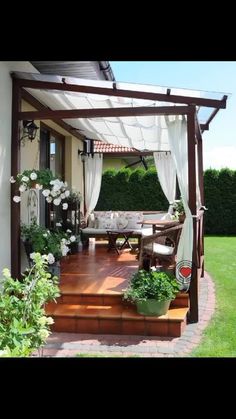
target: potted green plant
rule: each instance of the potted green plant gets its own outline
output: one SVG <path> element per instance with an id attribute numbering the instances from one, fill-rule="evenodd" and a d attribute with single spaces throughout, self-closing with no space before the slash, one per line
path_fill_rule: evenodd
<path id="1" fill-rule="evenodd" d="M 185 219 L 185 211 L 182 198 L 179 200 L 175 200 L 174 204 L 173 205 L 173 209 L 175 218 L 181 223 L 183 223 Z"/>
<path id="2" fill-rule="evenodd" d="M 136 303 L 138 313 L 147 316 L 160 316 L 166 314 L 169 308 L 171 300 L 175 299 L 176 294 L 179 292 L 179 286 L 173 274 L 166 272 L 140 270 L 132 276 L 127 289 L 124 294 L 124 299 Z"/>

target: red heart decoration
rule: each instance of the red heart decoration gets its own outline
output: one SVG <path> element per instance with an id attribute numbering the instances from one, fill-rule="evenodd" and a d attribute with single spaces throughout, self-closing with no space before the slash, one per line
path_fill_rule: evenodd
<path id="1" fill-rule="evenodd" d="M 191 268 L 186 266 L 184 266 L 180 268 L 180 274 L 184 277 L 186 278 L 190 276 L 191 274 Z"/>

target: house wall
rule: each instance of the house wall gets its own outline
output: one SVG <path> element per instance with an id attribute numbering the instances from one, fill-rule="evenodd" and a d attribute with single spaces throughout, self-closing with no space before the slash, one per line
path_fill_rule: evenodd
<path id="1" fill-rule="evenodd" d="M 12 71 L 18 71 L 39 72 L 28 62 L 14 62 L 0 61 L 0 194 L 1 198 L 0 213 L 0 275 L 4 267 L 10 267 L 10 184 L 9 179 L 11 175 L 10 171 L 11 169 L 11 131 L 12 87 L 12 81 L 10 73 Z"/>
<path id="2" fill-rule="evenodd" d="M 0 213 L 0 226 L 1 230 L 0 239 L 0 275 L 3 267 L 10 267 L 10 184 L 9 180 L 11 175 L 11 132 L 12 110 L 12 81 L 10 72 L 15 71 L 21 71 L 33 73 L 39 73 L 28 61 L 16 62 L 13 61 L 7 62 L 0 61 L 0 194 L 1 198 Z M 83 189 L 82 184 L 82 165 L 77 150 L 82 148 L 82 142 L 75 137 L 71 136 L 67 132 L 52 121 L 43 121 L 49 126 L 66 137 L 65 152 L 65 171 L 66 179 L 71 187 L 73 187 L 82 193 Z M 35 140 L 25 142 L 25 146 L 21 145 L 21 171 L 25 169 L 38 168 L 39 156 L 38 149 L 39 143 Z M 21 218 L 23 222 L 27 222 L 28 218 L 27 209 L 27 194 L 22 194 L 21 211 Z M 35 110 L 32 106 L 23 101 L 22 104 L 22 110 Z M 39 126 L 39 121 L 34 122 Z"/>
<path id="3" fill-rule="evenodd" d="M 103 172 L 108 169 L 112 169 L 111 168 L 119 170 L 120 169 L 125 167 L 127 163 L 125 159 L 119 158 L 106 158 L 104 154 L 103 163 Z"/>

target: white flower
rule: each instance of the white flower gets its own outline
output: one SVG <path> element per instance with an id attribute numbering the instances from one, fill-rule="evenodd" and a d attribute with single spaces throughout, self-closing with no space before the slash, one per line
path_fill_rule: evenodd
<path id="1" fill-rule="evenodd" d="M 24 185 L 20 185 L 19 190 L 21 192 L 27 191 L 26 190 L 26 186 Z"/>
<path id="2" fill-rule="evenodd" d="M 66 231 L 67 233 L 71 233 L 73 232 L 69 229 L 67 229 Z"/>
<path id="3" fill-rule="evenodd" d="M 65 244 L 66 243 L 66 239 L 64 238 L 62 238 L 61 241 L 62 244 Z"/>
<path id="4" fill-rule="evenodd" d="M 53 200 L 53 202 L 55 206 L 59 206 L 61 202 L 61 199 L 59 198 L 57 198 Z"/>
<path id="5" fill-rule="evenodd" d="M 65 189 L 68 185 L 68 184 L 65 180 L 64 185 Z"/>
<path id="6" fill-rule="evenodd" d="M 45 316 L 43 316 L 38 319 L 38 323 L 43 326 L 45 326 L 45 325 L 47 322 L 47 317 Z"/>
<path id="7" fill-rule="evenodd" d="M 60 195 L 61 199 L 65 199 L 65 197 L 66 197 L 64 193 L 63 193 Z"/>
<path id="8" fill-rule="evenodd" d="M 30 254 L 30 259 L 34 260 L 35 256 L 35 252 L 31 253 Z"/>
<path id="9" fill-rule="evenodd" d="M 36 180 L 37 178 L 37 174 L 34 172 L 33 171 L 30 175 L 30 179 L 32 180 Z"/>
<path id="10" fill-rule="evenodd" d="M 55 258 L 53 254 L 51 253 L 49 253 L 47 257 L 48 261 L 49 264 L 53 264 L 55 262 Z"/>
<path id="11" fill-rule="evenodd" d="M 51 192 L 51 196 L 54 197 L 55 197 L 59 194 L 58 193 L 52 190 Z"/>
<path id="12" fill-rule="evenodd" d="M 60 191 L 60 185 L 58 184 L 54 184 L 53 189 L 54 192 L 56 192 Z"/>
<path id="13" fill-rule="evenodd" d="M 23 176 L 22 179 L 23 182 L 28 182 L 29 181 L 29 177 L 25 176 Z"/>
<path id="14" fill-rule="evenodd" d="M 16 181 L 13 176 L 11 176 L 10 181 L 11 183 L 15 183 Z"/>
<path id="15" fill-rule="evenodd" d="M 52 197 L 48 196 L 47 198 L 46 196 L 46 201 L 49 203 L 51 203 L 53 199 Z"/>
<path id="16" fill-rule="evenodd" d="M 70 238 L 70 241 L 71 243 L 76 241 L 76 237 L 72 235 Z"/>
<path id="17" fill-rule="evenodd" d="M 42 191 L 42 194 L 46 197 L 48 197 L 50 194 L 50 190 L 48 189 L 46 189 Z"/>
<path id="18" fill-rule="evenodd" d="M 48 235 L 47 233 L 44 233 L 43 236 L 44 237 L 46 238 Z"/>
<path id="19" fill-rule="evenodd" d="M 40 190 L 44 187 L 43 186 L 37 183 L 35 187 L 35 188 Z"/>
<path id="20" fill-rule="evenodd" d="M 8 268 L 4 268 L 2 271 L 3 276 L 6 278 L 10 278 L 11 277 L 10 270 Z"/>
<path id="21" fill-rule="evenodd" d="M 21 201 L 21 197 L 16 195 L 16 196 L 13 197 L 13 201 L 17 203 L 19 203 Z"/>
<path id="22" fill-rule="evenodd" d="M 63 210 L 67 210 L 68 206 L 68 203 L 63 203 L 62 206 Z"/>
<path id="23" fill-rule="evenodd" d="M 52 317 L 47 317 L 46 323 L 49 325 L 54 323 L 54 321 Z"/>
<path id="24" fill-rule="evenodd" d="M 69 247 L 63 244 L 61 244 L 61 248 L 62 256 L 66 256 L 70 249 L 69 248 Z"/>
<path id="25" fill-rule="evenodd" d="M 66 198 L 67 197 L 70 195 L 70 191 L 68 190 L 66 190 L 64 194 L 65 194 Z"/>
<path id="26" fill-rule="evenodd" d="M 49 331 L 48 331 L 45 329 L 40 329 L 39 332 L 38 332 L 41 339 L 46 340 L 49 335 Z"/>
<path id="27" fill-rule="evenodd" d="M 61 227 L 63 225 L 59 222 L 57 222 L 56 225 L 57 227 Z"/>

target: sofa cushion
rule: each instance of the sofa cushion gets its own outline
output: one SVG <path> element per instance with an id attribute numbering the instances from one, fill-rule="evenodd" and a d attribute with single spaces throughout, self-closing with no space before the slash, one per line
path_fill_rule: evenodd
<path id="1" fill-rule="evenodd" d="M 124 217 L 121 216 L 114 219 L 114 220 L 116 223 L 116 227 L 118 230 L 121 229 L 126 229 L 128 224 L 128 219 Z"/>
<path id="2" fill-rule="evenodd" d="M 163 245 L 156 243 L 154 243 L 153 248 L 154 253 L 157 253 L 163 255 L 172 255 L 174 250 L 174 247 L 170 247 L 170 246 Z"/>
<path id="3" fill-rule="evenodd" d="M 141 223 L 143 220 L 143 213 L 141 212 L 125 212 L 124 215 L 128 220 L 127 229 L 140 229 L 141 227 Z"/>

